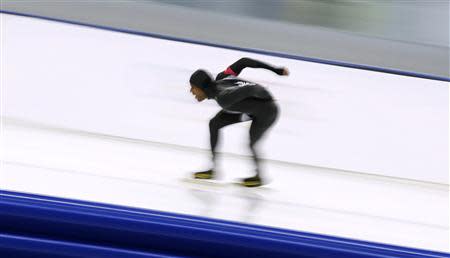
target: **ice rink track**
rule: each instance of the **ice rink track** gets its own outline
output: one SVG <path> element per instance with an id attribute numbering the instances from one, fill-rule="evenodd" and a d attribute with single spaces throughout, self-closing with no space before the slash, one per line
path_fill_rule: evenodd
<path id="1" fill-rule="evenodd" d="M 448 83 L 398 77 L 398 82 L 411 81 L 409 98 L 395 109 L 404 119 L 400 125 L 391 120 L 368 141 L 364 132 L 377 124 L 373 120 L 383 121 L 382 115 L 387 110 L 369 110 L 374 107 L 357 99 L 352 105 L 342 107 L 335 99 L 345 95 L 345 86 L 337 83 L 334 89 L 315 87 L 321 83 L 323 73 L 315 75 L 304 73 L 304 77 L 316 79 L 313 84 L 301 86 L 308 99 L 282 93 L 283 87 L 292 89 L 292 76 L 288 82 L 275 81 L 268 75 L 262 79 L 263 83 L 276 85 L 272 88 L 283 103 L 289 103 L 282 109 L 287 118 L 273 131 L 274 137 L 265 143 L 267 156 L 264 166 L 271 184 L 259 189 L 243 189 L 227 183 L 250 174 L 251 162 L 242 143 L 247 125 L 243 124 L 223 136 L 228 139 L 220 159 L 221 184 L 194 184 L 185 181 L 191 171 L 206 166 L 208 155 L 204 128 L 200 127 L 217 108 L 209 104 L 201 117 L 194 116 L 202 110 L 187 99 L 186 92 L 175 93 L 174 83 L 182 82 L 188 73 L 187 64 L 192 61 L 178 57 L 173 65 L 155 65 L 156 60 L 151 60 L 152 65 L 136 62 L 131 68 L 114 63 L 117 57 L 101 53 L 104 62 L 110 63 L 107 70 L 98 69 L 93 79 L 84 74 L 86 67 L 91 69 L 100 64 L 80 52 L 59 60 L 57 47 L 64 49 L 64 38 L 53 37 L 56 49 L 47 49 L 45 44 L 50 29 L 65 33 L 69 30 L 90 34 L 90 40 L 103 44 L 103 36 L 87 29 L 1 14 L 3 22 L 10 17 L 16 32 L 25 29 L 19 25 L 37 24 L 46 28 L 48 34 L 36 28 L 35 33 L 26 35 L 38 39 L 32 48 L 42 47 L 42 56 L 29 56 L 24 48 L 22 53 L 32 71 L 26 76 L 17 77 L 21 63 L 16 63 L 12 42 L 2 36 L 2 46 L 6 42 L 6 53 L 2 53 L 2 147 L 0 179 L 2 189 L 130 206 L 244 222 L 431 250 L 449 252 L 449 188 L 442 173 L 420 178 L 420 172 L 426 173 L 427 160 L 431 171 L 449 170 L 442 162 L 446 157 L 425 154 L 429 148 L 445 149 L 440 137 L 447 127 L 442 128 L 441 118 L 449 114 L 442 111 L 441 106 L 448 103 L 448 89 L 439 88 Z M 303 136 L 314 130 L 323 132 L 335 128 L 329 137 L 342 137 L 331 144 L 335 149 L 317 150 L 312 140 L 281 158 L 281 154 L 270 149 L 281 150 L 284 144 L 294 140 L 300 145 Z M 399 153 L 404 143 L 411 139 L 400 131 L 410 125 L 412 137 L 422 129 L 436 133 L 425 140 L 417 139 L 414 145 L 424 148 L 406 153 Z M 128 81 L 128 90 L 143 103 L 127 103 L 128 96 L 120 95 L 121 90 L 114 89 L 120 84 L 102 82 L 112 74 L 116 65 L 120 80 Z M 362 145 L 376 146 L 387 151 L 367 163 L 363 154 L 358 158 L 347 158 Z M 347 110 L 354 112 L 356 102 L 363 111 L 370 111 L 379 117 L 358 117 L 358 130 L 352 131 L 352 117 L 344 115 Z M 427 100 L 419 98 L 421 88 L 432 87 L 447 94 L 437 101 L 431 98 Z M 70 68 L 48 73 L 36 66 L 40 61 L 46 70 L 61 67 L 62 63 L 47 64 L 48 60 L 68 61 Z M 154 86 L 149 91 L 144 85 L 163 85 L 171 80 L 167 87 L 173 94 L 167 107 L 162 104 L 168 93 Z M 372 88 L 381 99 L 387 92 L 374 85 L 360 90 L 357 97 L 365 97 Z M 413 164 L 396 164 L 391 160 L 377 167 L 377 162 L 394 153 L 394 158 L 409 160 Z M 150 69 L 149 76 L 143 78 L 129 77 L 131 70 Z M 416 167 L 417 178 L 401 179 L 403 170 Z M 399 136 L 394 142 L 376 143 L 389 132 Z M 417 117 L 427 117 L 431 129 L 418 128 Z M 334 101 L 335 107 L 311 104 L 318 100 Z M 187 138 L 180 138 L 176 126 L 189 131 Z M 387 108 L 398 100 L 391 96 L 380 108 Z M 297 100 L 305 104 L 300 112 L 290 103 Z M 355 137 L 364 141 L 343 143 L 355 136 L 355 131 L 362 132 Z M 211 68 L 218 70 L 225 61 L 214 61 Z M 338 71 L 319 65 L 329 74 Z M 12 27 L 6 27 L 8 35 L 19 35 L 12 32 Z M 60 79 L 67 75 L 67 85 L 62 85 Z M 250 78 L 257 78 L 261 74 L 249 72 Z M 228 62 L 243 54 L 233 53 Z M 362 74 L 353 74 L 361 79 L 368 78 Z M 360 148 L 364 154 L 370 153 L 369 149 Z M 85 42 L 81 40 L 76 45 L 84 47 Z M 107 83 L 100 87 L 89 87 L 100 83 Z M 340 151 L 345 152 L 340 157 L 334 156 Z M 162 107 L 154 113 L 150 108 Z M 391 176 L 382 175 L 385 171 L 391 172 Z M 108 92 L 107 86 L 111 87 L 114 95 Z M 336 114 L 341 121 L 331 119 Z M 142 104 L 149 100 L 152 105 Z M 267 58 L 276 62 L 278 58 Z M 37 84 L 41 78 L 45 83 Z M 423 158 L 420 162 L 412 158 Z M 383 78 L 373 77 L 381 82 Z M 57 99 L 52 96 L 67 97 Z"/>

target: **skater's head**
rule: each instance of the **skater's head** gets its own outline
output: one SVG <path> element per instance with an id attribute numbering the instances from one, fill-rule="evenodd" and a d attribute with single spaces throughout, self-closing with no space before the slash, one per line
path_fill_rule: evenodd
<path id="1" fill-rule="evenodd" d="M 190 92 L 194 95 L 198 102 L 200 102 L 208 98 L 207 97 L 207 96 L 203 89 L 199 87 L 191 85 L 191 87 Z"/>
<path id="2" fill-rule="evenodd" d="M 190 78 L 190 85 L 191 87 L 190 92 L 194 95 L 196 99 L 200 102 L 206 99 L 207 97 L 205 91 L 210 86 L 212 82 L 212 78 L 210 74 L 207 71 L 199 69 L 192 74 Z"/>

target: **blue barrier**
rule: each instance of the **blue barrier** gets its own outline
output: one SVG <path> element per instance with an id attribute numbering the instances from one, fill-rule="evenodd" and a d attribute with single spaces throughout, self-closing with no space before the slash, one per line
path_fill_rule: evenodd
<path id="1" fill-rule="evenodd" d="M 118 257 L 141 258 L 181 258 L 181 256 L 164 255 L 160 254 L 140 252 L 126 250 L 108 247 L 99 246 L 54 240 L 39 238 L 26 237 L 22 236 L 7 234 L 0 234 L 0 253 L 1 257 L 25 257 L 36 258 L 40 257 L 45 258 L 81 257 L 90 257 L 101 258 Z"/>
<path id="2" fill-rule="evenodd" d="M 450 254 L 395 246 L 294 231 L 185 215 L 105 204 L 5 191 L 0 191 L 0 257 L 12 257 L 7 254 L 14 254 L 14 257 L 218 257 L 335 257 L 339 258 L 366 257 L 450 257 Z"/>
<path id="3" fill-rule="evenodd" d="M 155 38 L 174 41 L 194 44 L 206 46 L 240 51 L 278 57 L 297 60 L 324 64 L 371 71 L 414 77 L 442 81 L 450 82 L 450 78 L 449 77 L 426 74 L 395 69 L 379 67 L 367 65 L 350 63 L 338 61 L 309 57 L 278 52 L 259 49 L 240 47 L 203 41 L 177 37 L 154 33 L 145 32 L 99 25 L 75 21 L 68 20 L 36 15 L 3 10 L 0 9 L 0 13 L 47 20 L 88 27 L 105 30 L 136 35 Z"/>

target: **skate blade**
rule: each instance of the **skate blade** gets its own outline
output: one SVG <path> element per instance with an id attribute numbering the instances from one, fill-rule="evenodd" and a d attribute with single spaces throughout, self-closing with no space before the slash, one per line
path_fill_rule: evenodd
<path id="1" fill-rule="evenodd" d="M 213 179 L 213 176 L 209 175 L 205 175 L 197 174 L 199 175 L 194 175 L 194 179 Z"/>
<path id="2" fill-rule="evenodd" d="M 259 187 L 263 186 L 263 184 L 255 182 L 254 183 L 252 182 L 240 182 L 238 183 L 240 186 L 249 187 Z"/>
<path id="3" fill-rule="evenodd" d="M 228 185 L 228 183 L 222 182 L 212 179 L 204 179 L 186 178 L 182 178 L 181 180 L 183 183 L 187 183 L 197 185 L 205 186 L 220 187 L 224 187 Z"/>

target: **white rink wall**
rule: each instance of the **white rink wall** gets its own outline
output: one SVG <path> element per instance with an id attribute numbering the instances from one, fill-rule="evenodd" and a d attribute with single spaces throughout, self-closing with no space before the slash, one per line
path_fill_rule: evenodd
<path id="1" fill-rule="evenodd" d="M 2 24 L 1 39 L 2 51 L 1 55 L 2 117 L 42 123 L 48 125 L 204 149 L 208 148 L 208 120 L 220 109 L 212 100 L 198 105 L 189 92 L 188 81 L 190 74 L 198 68 L 205 68 L 217 74 L 240 57 L 246 56 L 289 68 L 292 76 L 279 77 L 269 71 L 248 69 L 242 73 L 242 77 L 265 85 L 274 93 L 282 110 L 278 123 L 261 145 L 265 158 L 274 160 L 439 183 L 448 184 L 448 82 L 436 81 L 292 60 L 125 34 L 34 19 L 1 14 Z M 249 122 L 224 129 L 222 151 L 247 156 L 247 133 Z"/>

